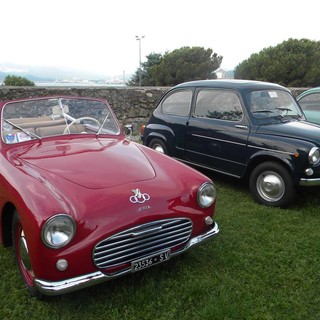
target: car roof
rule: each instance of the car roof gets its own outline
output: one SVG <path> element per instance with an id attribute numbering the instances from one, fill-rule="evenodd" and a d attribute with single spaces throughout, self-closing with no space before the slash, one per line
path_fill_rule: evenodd
<path id="1" fill-rule="evenodd" d="M 274 83 L 265 82 L 261 81 L 248 80 L 230 79 L 213 79 L 209 80 L 200 80 L 185 82 L 178 85 L 173 88 L 197 87 L 225 88 L 229 89 L 246 90 L 269 89 L 280 89 L 290 91 L 290 90 L 284 87 Z"/>
<path id="2" fill-rule="evenodd" d="M 312 88 L 307 90 L 303 92 L 299 95 L 298 95 L 297 99 L 298 101 L 305 96 L 313 93 L 320 93 L 320 87 L 314 87 L 316 88 Z"/>

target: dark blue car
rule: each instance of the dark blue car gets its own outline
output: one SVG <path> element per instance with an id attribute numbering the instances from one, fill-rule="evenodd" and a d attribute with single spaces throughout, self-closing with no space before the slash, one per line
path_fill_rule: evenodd
<path id="1" fill-rule="evenodd" d="M 239 178 L 248 178 L 250 189 L 254 198 L 260 203 L 280 207 L 286 207 L 293 202 L 297 188 L 301 186 L 313 186 L 320 185 L 320 127 L 307 122 L 302 110 L 289 90 L 279 85 L 264 82 L 237 80 L 202 80 L 183 83 L 172 88 L 161 98 L 142 134 L 142 140 L 145 145 L 187 163 L 205 168 Z"/>

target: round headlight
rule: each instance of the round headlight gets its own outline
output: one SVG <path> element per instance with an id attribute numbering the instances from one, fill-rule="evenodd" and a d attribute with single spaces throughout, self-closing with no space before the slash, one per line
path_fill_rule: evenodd
<path id="1" fill-rule="evenodd" d="M 213 184 L 214 183 L 207 182 L 203 184 L 199 187 L 197 199 L 198 199 L 198 204 L 203 208 L 207 208 L 211 206 L 214 202 L 216 198 L 216 189 Z"/>
<path id="2" fill-rule="evenodd" d="M 69 215 L 63 214 L 58 215 L 54 216 L 47 220 L 42 229 L 42 237 L 44 244 L 51 248 L 55 248 L 57 249 L 62 247 L 69 243 L 72 239 L 75 233 L 75 224 L 73 219 Z"/>
<path id="3" fill-rule="evenodd" d="M 309 163 L 314 165 L 318 163 L 320 160 L 320 152 L 319 148 L 315 147 L 313 147 L 309 152 L 308 157 Z"/>

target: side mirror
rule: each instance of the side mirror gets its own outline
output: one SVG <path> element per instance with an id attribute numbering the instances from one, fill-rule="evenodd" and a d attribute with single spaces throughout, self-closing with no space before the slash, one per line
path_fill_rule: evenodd
<path id="1" fill-rule="evenodd" d="M 125 126 L 124 132 L 126 136 L 126 137 L 130 139 L 133 132 L 133 126 L 132 124 L 128 124 L 126 125 Z"/>

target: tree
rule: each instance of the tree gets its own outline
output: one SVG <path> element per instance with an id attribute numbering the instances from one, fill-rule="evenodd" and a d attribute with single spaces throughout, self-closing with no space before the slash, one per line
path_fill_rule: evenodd
<path id="1" fill-rule="evenodd" d="M 265 48 L 258 53 L 253 54 L 246 60 L 242 62 L 235 68 L 234 75 L 235 79 L 247 79 L 274 82 L 289 87 L 312 87 L 320 85 L 320 67 L 319 63 L 320 57 L 320 42 L 306 39 L 293 39 L 291 38 L 274 47 Z"/>
<path id="2" fill-rule="evenodd" d="M 205 49 L 202 47 L 182 47 L 171 52 L 167 52 L 163 55 L 154 53 L 148 56 L 147 55 L 148 61 L 142 65 L 141 72 L 141 84 L 145 86 L 172 86 L 187 81 L 202 79 L 212 79 L 217 77 L 213 71 L 220 67 L 223 58 L 212 51 L 212 49 Z M 137 85 L 139 78 L 139 69 L 128 84 L 131 85 Z"/>
<path id="3" fill-rule="evenodd" d="M 34 82 L 31 81 L 26 78 L 20 76 L 8 75 L 4 80 L 5 87 L 6 86 L 35 86 Z"/>
<path id="4" fill-rule="evenodd" d="M 155 82 L 153 80 L 151 75 L 151 71 L 150 71 L 153 66 L 158 65 L 161 63 L 162 58 L 163 58 L 161 54 L 157 53 L 152 53 L 147 56 L 146 55 L 147 61 L 143 63 L 142 64 L 141 69 L 139 68 L 127 83 L 130 86 L 136 86 L 140 83 L 139 82 L 141 76 L 141 85 L 144 86 L 155 86 Z"/>

